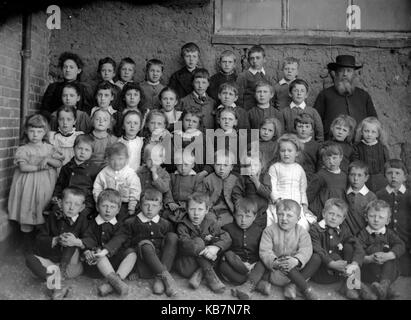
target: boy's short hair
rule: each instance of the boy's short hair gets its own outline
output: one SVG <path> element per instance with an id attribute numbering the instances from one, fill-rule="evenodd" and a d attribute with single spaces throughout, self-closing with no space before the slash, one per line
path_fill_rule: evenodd
<path id="1" fill-rule="evenodd" d="M 297 65 L 297 69 L 299 66 L 300 60 L 294 57 L 288 57 L 284 59 L 282 65 L 282 69 L 284 69 L 286 65 L 292 64 L 296 63 Z"/>
<path id="2" fill-rule="evenodd" d="M 99 205 L 104 201 L 109 201 L 109 202 L 117 204 L 120 208 L 121 206 L 121 196 L 119 192 L 119 191 L 116 190 L 111 188 L 107 188 L 100 193 L 97 199 L 97 205 Z"/>
<path id="3" fill-rule="evenodd" d="M 85 143 L 92 147 L 93 152 L 94 150 L 94 142 L 93 138 L 89 135 L 85 134 L 82 134 L 77 136 L 74 142 L 73 148 L 75 148 L 78 144 L 83 143 Z"/>
<path id="4" fill-rule="evenodd" d="M 64 52 L 59 56 L 58 63 L 58 68 L 62 69 L 65 61 L 68 60 L 73 60 L 76 64 L 79 69 L 83 70 L 84 64 L 82 60 L 79 55 L 76 54 L 71 52 Z"/>
<path id="5" fill-rule="evenodd" d="M 77 94 L 77 95 L 81 97 L 81 92 L 79 87 L 76 82 L 69 82 L 67 83 L 63 86 L 62 91 L 62 93 L 65 88 L 71 88 L 75 90 Z"/>
<path id="6" fill-rule="evenodd" d="M 233 51 L 229 50 L 226 50 L 222 52 L 219 58 L 219 62 L 221 62 L 222 58 L 230 56 L 232 56 L 235 64 L 236 61 L 236 57 Z"/>
<path id="7" fill-rule="evenodd" d="M 198 54 L 200 54 L 200 50 L 197 44 L 193 43 L 194 42 L 191 42 L 184 44 L 181 49 L 181 56 L 184 57 L 185 53 L 192 52 L 198 52 Z"/>
<path id="8" fill-rule="evenodd" d="M 256 81 L 255 87 L 255 91 L 256 93 L 257 88 L 262 87 L 269 87 L 271 93 L 275 93 L 274 92 L 273 86 L 269 83 L 265 81 L 258 81 L 257 83 Z"/>
<path id="9" fill-rule="evenodd" d="M 348 173 L 350 173 L 353 168 L 360 169 L 362 169 L 363 170 L 365 175 L 369 175 L 369 167 L 364 161 L 360 160 L 356 160 L 352 162 L 351 162 L 348 167 Z"/>
<path id="10" fill-rule="evenodd" d="M 293 92 L 292 91 L 296 86 L 297 85 L 301 85 L 305 86 L 307 92 L 309 91 L 309 87 L 308 83 L 305 80 L 298 78 L 294 80 L 290 83 L 289 88 L 289 93 Z"/>
<path id="11" fill-rule="evenodd" d="M 323 213 L 327 212 L 331 207 L 335 206 L 341 210 L 344 214 L 344 217 L 346 217 L 348 213 L 348 205 L 344 200 L 337 198 L 330 198 L 324 203 Z"/>
<path id="12" fill-rule="evenodd" d="M 127 159 L 129 156 L 128 149 L 126 145 L 124 143 L 120 142 L 117 142 L 107 147 L 105 151 L 105 158 L 109 159 L 111 156 L 116 155 L 126 155 Z"/>
<path id="13" fill-rule="evenodd" d="M 81 189 L 77 187 L 68 187 L 64 189 L 62 193 L 62 199 L 64 199 L 68 194 L 78 197 L 82 197 L 84 203 L 86 196 L 82 189 Z"/>
<path id="14" fill-rule="evenodd" d="M 320 156 L 322 160 L 325 156 L 327 156 L 338 155 L 343 156 L 343 151 L 342 147 L 338 144 L 333 142 L 325 142 L 323 146 L 320 149 Z"/>
<path id="15" fill-rule="evenodd" d="M 371 211 L 372 209 L 378 211 L 385 209 L 387 209 L 388 213 L 388 217 L 390 218 L 392 214 L 391 208 L 389 204 L 385 201 L 380 199 L 375 199 L 367 204 L 366 208 L 364 210 L 365 215 L 367 216 L 370 209 Z"/>
<path id="16" fill-rule="evenodd" d="M 108 81 L 101 81 L 97 86 L 95 92 L 95 96 L 97 96 L 98 92 L 101 90 L 110 90 L 113 96 L 115 95 L 113 84 Z"/>
<path id="17" fill-rule="evenodd" d="M 152 188 L 148 188 L 144 190 L 141 195 L 141 202 L 146 201 L 157 201 L 162 202 L 163 200 L 163 195 L 159 190 Z"/>
<path id="18" fill-rule="evenodd" d="M 97 72 L 100 73 L 103 65 L 106 64 L 110 64 L 114 67 L 113 68 L 114 73 L 116 69 L 116 62 L 110 57 L 106 57 L 101 59 L 100 59 L 98 63 L 98 67 Z"/>
<path id="19" fill-rule="evenodd" d="M 123 66 L 125 64 L 131 64 L 135 66 L 136 65 L 135 61 L 132 58 L 128 57 L 124 57 L 126 58 L 122 58 L 119 65 L 119 71 Z"/>
<path id="20" fill-rule="evenodd" d="M 151 59 L 147 61 L 145 71 L 148 72 L 148 70 L 149 70 L 151 66 L 156 65 L 161 67 L 162 71 L 164 70 L 164 64 L 161 60 L 157 59 L 153 59 L 155 58 Z"/>
<path id="21" fill-rule="evenodd" d="M 218 94 L 220 94 L 225 90 L 232 90 L 237 97 L 238 95 L 238 88 L 236 84 L 232 82 L 226 82 L 222 84 L 221 84 L 218 89 Z"/>
<path id="22" fill-rule="evenodd" d="M 332 132 L 332 128 L 337 125 L 341 125 L 349 128 L 349 133 L 346 139 L 350 143 L 353 139 L 355 134 L 356 120 L 352 117 L 348 115 L 344 114 L 341 114 L 335 118 L 332 122 L 330 126 L 330 135 L 331 139 L 333 136 Z"/>
<path id="23" fill-rule="evenodd" d="M 297 125 L 297 124 L 301 123 L 302 124 L 309 124 L 313 127 L 311 128 L 314 129 L 314 118 L 309 114 L 304 112 L 304 113 L 299 114 L 294 120 L 294 129 L 296 129 Z"/>
<path id="24" fill-rule="evenodd" d="M 237 201 L 235 205 L 235 210 L 236 208 L 234 215 L 240 210 L 246 211 L 246 212 L 250 211 L 255 215 L 257 214 L 258 210 L 258 206 L 256 202 L 253 198 L 249 197 L 242 197 Z"/>
<path id="25" fill-rule="evenodd" d="M 194 73 L 193 77 L 193 81 L 198 78 L 204 78 L 208 80 L 209 80 L 210 76 L 210 75 L 207 69 L 203 68 L 198 68 Z"/>
<path id="26" fill-rule="evenodd" d="M 265 56 L 265 51 L 263 47 L 259 45 L 255 45 L 251 47 L 248 52 L 248 59 L 250 59 L 251 54 L 255 53 L 259 52 L 257 53 L 262 53 L 264 58 Z"/>
<path id="27" fill-rule="evenodd" d="M 193 192 L 195 193 L 191 194 L 187 197 L 187 208 L 188 206 L 190 201 L 193 201 L 197 203 L 205 203 L 207 209 L 211 208 L 210 207 L 210 198 L 208 194 L 204 192 Z"/>
<path id="28" fill-rule="evenodd" d="M 408 175 L 408 170 L 404 163 L 404 162 L 399 159 L 389 159 L 384 165 L 384 174 L 386 173 L 387 169 L 392 168 L 399 169 L 403 170 L 404 174 L 407 175 Z"/>
<path id="29" fill-rule="evenodd" d="M 299 218 L 300 216 L 301 210 L 301 206 L 295 200 L 289 199 L 281 199 L 283 200 L 279 200 L 276 204 L 276 212 L 278 212 L 281 210 L 286 210 L 293 211 Z"/>
<path id="30" fill-rule="evenodd" d="M 75 121 L 77 118 L 77 109 L 73 106 L 68 106 L 62 105 L 57 109 L 56 116 L 57 121 L 58 121 L 59 115 L 60 113 L 64 111 L 64 112 L 71 113 L 73 114 Z"/>

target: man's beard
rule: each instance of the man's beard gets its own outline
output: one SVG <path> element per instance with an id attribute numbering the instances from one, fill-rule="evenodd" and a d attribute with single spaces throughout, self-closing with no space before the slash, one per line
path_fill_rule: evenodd
<path id="1" fill-rule="evenodd" d="M 335 82 L 335 87 L 337 91 L 340 95 L 351 95 L 353 92 L 356 86 L 355 87 L 354 79 L 350 80 L 346 79 L 337 79 L 336 77 Z"/>

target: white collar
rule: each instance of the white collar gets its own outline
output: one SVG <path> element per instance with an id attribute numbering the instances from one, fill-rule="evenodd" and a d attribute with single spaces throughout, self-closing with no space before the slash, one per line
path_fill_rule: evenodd
<path id="1" fill-rule="evenodd" d="M 193 91 L 194 96 L 199 99 L 201 97 L 206 97 L 207 98 L 208 97 L 207 93 L 203 93 L 205 94 L 202 96 L 200 96 L 197 92 Z"/>
<path id="2" fill-rule="evenodd" d="M 378 230 L 374 230 L 370 228 L 371 227 L 367 225 L 366 230 L 369 234 L 385 234 L 386 232 L 386 228 L 385 226 Z"/>
<path id="3" fill-rule="evenodd" d="M 305 101 L 304 101 L 300 104 L 298 105 L 293 102 L 293 101 L 290 103 L 290 107 L 291 109 L 295 108 L 299 108 L 303 110 L 305 109 L 306 105 Z"/>
<path id="4" fill-rule="evenodd" d="M 371 143 L 366 142 L 365 140 L 361 140 L 362 143 L 368 146 L 373 146 L 377 144 L 378 144 L 378 140 L 375 141 Z"/>
<path id="5" fill-rule="evenodd" d="M 327 171 L 334 174 L 338 174 L 341 173 L 341 169 L 339 167 L 337 170 L 333 171 L 326 168 Z"/>
<path id="6" fill-rule="evenodd" d="M 299 142 L 306 143 L 312 140 L 312 136 L 309 137 L 305 139 L 298 139 L 301 141 Z"/>
<path id="7" fill-rule="evenodd" d="M 117 220 L 116 217 L 113 217 L 110 221 L 106 221 L 99 215 L 95 218 L 95 223 L 96 221 L 97 225 L 100 225 L 106 222 L 108 222 L 113 225 L 113 226 L 117 224 Z"/>
<path id="8" fill-rule="evenodd" d="M 290 83 L 286 81 L 284 77 L 283 79 L 282 79 L 278 82 L 280 86 L 281 85 L 288 84 Z"/>
<path id="9" fill-rule="evenodd" d="M 386 187 L 386 191 L 390 194 L 396 191 L 390 186 L 388 184 Z M 398 191 L 402 193 L 403 195 L 406 191 L 406 187 L 402 184 Z"/>
<path id="10" fill-rule="evenodd" d="M 158 223 L 160 219 L 160 216 L 158 215 L 151 219 L 149 219 L 146 217 L 144 215 L 141 211 L 137 216 L 143 223 L 151 222 L 151 221 L 155 223 Z"/>
<path id="11" fill-rule="evenodd" d="M 155 86 L 159 84 L 160 82 L 161 81 L 153 82 L 152 82 L 148 80 L 147 79 L 147 83 L 152 86 Z"/>
<path id="12" fill-rule="evenodd" d="M 221 104 L 216 108 L 219 109 L 225 108 L 225 106 Z M 228 107 L 236 108 L 237 107 L 235 103 L 234 103 L 230 106 Z"/>
<path id="13" fill-rule="evenodd" d="M 66 218 L 71 219 L 73 222 L 74 224 L 76 222 L 79 216 L 79 214 L 76 214 L 78 215 L 71 217 L 67 217 L 66 215 Z"/>
<path id="14" fill-rule="evenodd" d="M 197 174 L 193 169 L 189 172 L 188 176 L 193 175 L 197 175 Z M 181 175 L 182 176 L 178 171 L 177 169 L 174 173 L 176 175 Z"/>
<path id="15" fill-rule="evenodd" d="M 355 194 L 359 193 L 363 195 L 364 196 L 366 196 L 370 190 L 368 188 L 365 184 L 359 191 L 354 191 L 351 186 L 350 186 L 346 192 L 346 194 L 354 193 Z"/>
<path id="16" fill-rule="evenodd" d="M 325 219 L 324 219 L 322 220 L 317 224 L 323 229 L 324 229 L 326 228 Z M 335 228 L 338 230 L 341 228 L 338 226 Z"/>
<path id="17" fill-rule="evenodd" d="M 250 67 L 248 70 L 248 71 L 254 75 L 256 75 L 257 72 L 261 72 L 265 75 L 266 74 L 264 68 L 260 69 L 262 70 L 257 70 Z"/>
<path id="18" fill-rule="evenodd" d="M 266 103 L 268 104 L 265 104 L 261 106 L 262 105 L 257 105 L 258 108 L 262 109 L 266 109 L 270 108 L 271 104 L 270 106 L 270 103 Z"/>

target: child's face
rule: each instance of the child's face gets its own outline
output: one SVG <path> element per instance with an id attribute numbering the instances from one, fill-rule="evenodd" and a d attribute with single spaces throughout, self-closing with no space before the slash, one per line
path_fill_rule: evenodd
<path id="1" fill-rule="evenodd" d="M 71 81 L 76 80 L 78 75 L 80 74 L 82 70 L 78 68 L 78 67 L 74 60 L 68 59 L 63 63 L 63 76 L 65 80 Z"/>
<path id="2" fill-rule="evenodd" d="M 137 135 L 141 128 L 141 120 L 139 116 L 135 114 L 129 114 L 124 120 L 123 128 L 124 128 L 126 136 L 132 138 L 130 137 L 134 137 Z"/>
<path id="3" fill-rule="evenodd" d="M 60 111 L 59 114 L 58 119 L 58 123 L 60 131 L 64 134 L 66 134 L 72 131 L 76 121 L 72 112 Z"/>
<path id="4" fill-rule="evenodd" d="M 108 108 L 111 104 L 112 100 L 113 102 L 114 97 L 111 89 L 100 89 L 97 93 L 96 97 L 98 106 L 101 108 Z"/>
<path id="5" fill-rule="evenodd" d="M 378 127 L 376 124 L 372 123 L 365 123 L 362 129 L 362 136 L 364 140 L 368 143 L 373 143 L 378 140 L 379 134 Z"/>
<path id="6" fill-rule="evenodd" d="M 105 221 L 109 221 L 113 219 L 119 212 L 120 208 L 119 204 L 112 202 L 108 200 L 104 200 L 99 203 L 98 202 L 97 209 L 101 218 Z"/>
<path id="7" fill-rule="evenodd" d="M 146 218 L 151 220 L 152 219 L 156 217 L 159 213 L 162 207 L 162 201 L 156 200 L 149 200 L 143 199 L 142 203 L 141 204 L 141 209 L 143 214 Z"/>
<path id="8" fill-rule="evenodd" d="M 74 153 L 75 159 L 79 162 L 83 162 L 88 160 L 91 158 L 93 151 L 92 147 L 90 144 L 83 142 L 79 142 L 74 148 Z"/>
<path id="9" fill-rule="evenodd" d="M 106 63 L 101 66 L 100 74 L 103 81 L 112 81 L 115 75 L 115 73 L 114 66 L 110 63 Z"/>
<path id="10" fill-rule="evenodd" d="M 234 71 L 235 65 L 235 60 L 234 56 L 225 56 L 221 58 L 220 63 L 220 67 L 224 74 L 230 74 Z"/>
<path id="11" fill-rule="evenodd" d="M 330 207 L 328 210 L 323 212 L 323 216 L 326 224 L 330 227 L 335 228 L 341 225 L 345 218 L 344 212 L 338 207 L 334 205 L 335 206 Z"/>
<path id="12" fill-rule="evenodd" d="M 234 114 L 231 112 L 230 112 L 225 111 L 220 114 L 219 124 L 220 122 L 220 127 L 225 131 L 229 131 L 233 129 L 237 124 L 237 120 Z"/>
<path id="13" fill-rule="evenodd" d="M 274 136 L 275 132 L 275 128 L 273 123 L 265 123 L 260 129 L 260 136 L 261 140 L 266 141 L 270 141 Z"/>
<path id="14" fill-rule="evenodd" d="M 298 105 L 305 101 L 306 97 L 307 99 L 308 94 L 307 90 L 305 86 L 301 84 L 296 84 L 291 91 L 290 95 L 292 99 L 293 102 Z"/>
<path id="15" fill-rule="evenodd" d="M 71 218 L 77 216 L 85 207 L 84 201 L 84 197 L 82 196 L 74 195 L 68 192 L 62 200 L 62 210 L 65 216 Z"/>
<path id="16" fill-rule="evenodd" d="M 250 66 L 254 69 L 258 70 L 262 69 L 263 66 L 266 60 L 262 52 L 255 52 L 251 54 L 250 55 L 248 59 Z"/>
<path id="17" fill-rule="evenodd" d="M 286 231 L 290 230 L 295 227 L 299 219 L 299 211 L 298 213 L 287 209 L 277 210 L 278 224 L 278 225 L 282 230 Z"/>
<path id="18" fill-rule="evenodd" d="M 177 171 L 183 176 L 185 176 L 189 175 L 191 171 L 194 167 L 195 163 L 193 162 L 186 162 L 184 160 L 182 164 L 176 164 Z"/>
<path id="19" fill-rule="evenodd" d="M 29 127 L 26 132 L 27 137 L 30 142 L 34 144 L 38 144 L 42 142 L 46 132 L 43 128 Z"/>
<path id="20" fill-rule="evenodd" d="M 348 177 L 349 183 L 353 190 L 358 191 L 364 186 L 367 181 L 369 177 L 370 176 L 365 174 L 365 170 L 361 168 L 357 168 L 353 167 L 350 171 Z"/>
<path id="21" fill-rule="evenodd" d="M 367 218 L 368 224 L 371 229 L 376 231 L 380 229 L 389 224 L 389 212 L 388 208 L 384 208 L 378 211 L 372 208 L 370 208 L 367 213 Z"/>
<path id="22" fill-rule="evenodd" d="M 125 94 L 125 101 L 128 108 L 137 108 L 141 98 L 140 92 L 138 90 L 132 89 L 130 90 L 128 90 Z"/>
<path id="23" fill-rule="evenodd" d="M 121 153 L 117 154 L 114 154 L 110 156 L 108 160 L 108 164 L 111 169 L 115 171 L 118 171 L 122 169 L 126 166 L 128 162 L 128 158 L 126 154 L 122 154 Z"/>
<path id="24" fill-rule="evenodd" d="M 62 92 L 62 103 L 66 106 L 76 106 L 77 102 L 81 101 L 80 100 L 80 96 L 77 93 L 75 89 L 71 88 L 64 88 Z"/>
<path id="25" fill-rule="evenodd" d="M 164 109 L 166 112 L 170 112 L 174 110 L 175 106 L 176 106 L 178 101 L 176 96 L 174 92 L 170 91 L 164 91 L 161 97 L 161 104 Z"/>
<path id="26" fill-rule="evenodd" d="M 247 157 L 244 164 L 246 165 L 245 172 L 246 175 L 251 175 L 255 176 L 259 174 L 261 171 L 261 165 L 260 160 L 255 158 L 249 157 Z"/>
<path id="27" fill-rule="evenodd" d="M 337 124 L 331 128 L 332 133 L 334 137 L 337 141 L 344 141 L 348 136 L 350 132 L 350 130 L 348 126 Z"/>
<path id="28" fill-rule="evenodd" d="M 234 90 L 227 89 L 223 89 L 218 95 L 218 99 L 219 98 L 223 106 L 228 107 L 226 106 L 231 106 L 237 101 L 238 97 Z"/>
<path id="29" fill-rule="evenodd" d="M 256 88 L 256 91 L 255 96 L 258 103 L 259 104 L 265 104 L 269 103 L 273 96 L 273 94 L 269 86 L 260 86 Z"/>
<path id="30" fill-rule="evenodd" d="M 217 159 L 216 164 L 214 164 L 214 168 L 216 175 L 220 177 L 221 179 L 225 179 L 230 173 L 233 167 L 233 164 L 230 163 L 230 161 L 229 157 L 220 157 L 220 159 Z"/>
<path id="31" fill-rule="evenodd" d="M 340 167 L 341 162 L 343 158 L 343 156 L 341 155 L 331 154 L 333 155 L 325 156 L 323 157 L 323 161 L 326 168 L 331 171 L 335 171 L 339 169 Z"/>
<path id="32" fill-rule="evenodd" d="M 150 168 L 154 166 L 158 166 L 157 167 L 164 163 L 165 156 L 165 152 L 164 149 L 155 147 L 153 147 L 148 158 L 147 157 L 146 164 L 148 168 Z"/>
<path id="33" fill-rule="evenodd" d="M 200 225 L 204 219 L 205 215 L 208 213 L 208 209 L 206 204 L 205 202 L 199 203 L 193 200 L 189 200 L 191 201 L 188 201 L 187 209 L 190 221 L 195 225 Z"/>
<path id="34" fill-rule="evenodd" d="M 245 230 L 249 228 L 253 223 L 256 217 L 256 213 L 253 212 L 249 210 L 247 211 L 243 209 L 237 209 L 234 215 L 234 220 L 235 218 L 236 223 L 241 229 Z"/>
<path id="35" fill-rule="evenodd" d="M 188 113 L 187 113 L 184 118 L 183 121 L 183 127 L 184 131 L 195 129 L 198 129 L 200 125 L 200 120 L 198 117 L 198 116 Z"/>
<path id="36" fill-rule="evenodd" d="M 296 126 L 296 130 L 298 138 L 303 139 L 303 140 L 308 138 L 312 136 L 313 133 L 313 129 L 312 124 L 308 123 L 297 123 Z"/>
<path id="37" fill-rule="evenodd" d="M 94 130 L 99 131 L 107 131 L 110 125 L 110 115 L 106 112 L 97 111 L 94 113 L 93 122 L 93 126 Z"/>
<path id="38" fill-rule="evenodd" d="M 284 75 L 284 79 L 288 82 L 295 80 L 298 74 L 298 64 L 296 63 L 285 64 L 283 71 Z"/>
<path id="39" fill-rule="evenodd" d="M 129 63 L 124 63 L 120 70 L 120 79 L 126 82 L 132 82 L 135 70 L 135 66 L 134 65 Z"/>
<path id="40" fill-rule="evenodd" d="M 187 69 L 191 70 L 195 69 L 198 63 L 199 59 L 199 52 L 197 51 L 193 51 L 189 52 L 185 52 L 183 56 L 184 61 L 187 68 Z"/>
<path id="41" fill-rule="evenodd" d="M 403 170 L 399 168 L 388 168 L 385 172 L 385 176 L 387 180 L 389 185 L 396 190 L 397 190 L 406 182 L 407 178 L 407 176 Z"/>
<path id="42" fill-rule="evenodd" d="M 285 141 L 280 144 L 279 149 L 280 157 L 282 162 L 288 164 L 294 163 L 297 155 L 297 151 L 296 147 L 293 143 L 286 141 Z"/>
<path id="43" fill-rule="evenodd" d="M 162 66 L 158 65 L 151 65 L 148 70 L 147 73 L 148 82 L 149 81 L 155 83 L 159 81 L 160 81 L 161 78 L 163 73 L 162 68 Z"/>
<path id="44" fill-rule="evenodd" d="M 209 85 L 209 83 L 208 79 L 204 78 L 196 78 L 193 80 L 193 84 L 194 90 L 197 94 L 201 96 L 204 95 Z"/>
<path id="45" fill-rule="evenodd" d="M 155 130 L 158 129 L 165 129 L 165 120 L 163 116 L 157 115 L 153 115 L 150 120 L 148 124 L 148 128 L 151 133 Z"/>

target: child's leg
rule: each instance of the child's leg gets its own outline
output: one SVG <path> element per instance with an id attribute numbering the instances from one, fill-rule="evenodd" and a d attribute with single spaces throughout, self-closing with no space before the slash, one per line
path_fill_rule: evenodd
<path id="1" fill-rule="evenodd" d="M 318 254 L 314 253 L 310 259 L 301 271 L 301 276 L 302 274 L 303 278 L 307 280 L 311 278 L 319 269 L 322 263 L 321 258 Z"/>
<path id="2" fill-rule="evenodd" d="M 192 256 L 179 256 L 175 259 L 175 263 L 174 266 L 176 271 L 185 278 L 190 278 L 193 274 L 199 267 L 199 265 L 197 262 L 196 258 Z"/>
<path id="3" fill-rule="evenodd" d="M 177 234 L 170 232 L 166 234 L 163 244 L 161 260 L 162 264 L 166 267 L 166 270 L 170 271 L 173 265 L 174 261 L 177 251 L 178 238 Z"/>
<path id="4" fill-rule="evenodd" d="M 142 240 L 138 245 L 140 251 L 140 255 L 145 263 L 151 269 L 154 274 L 159 274 L 167 270 L 167 269 L 163 263 L 162 263 L 157 255 L 155 248 L 152 242 L 148 240 Z M 165 245 L 163 252 L 164 254 L 166 250 L 166 246 Z"/>
<path id="5" fill-rule="evenodd" d="M 122 261 L 120 264 L 120 265 L 117 270 L 117 274 L 119 275 L 122 280 L 126 278 L 131 271 L 132 271 L 137 259 L 137 256 L 135 252 L 129 252 L 127 251 L 125 252 L 126 256 Z"/>
<path id="6" fill-rule="evenodd" d="M 241 274 L 246 275 L 249 271 L 248 269 L 240 257 L 232 251 L 230 250 L 224 253 L 223 261 L 224 260 L 226 260 L 231 267 L 237 272 Z"/>
<path id="7" fill-rule="evenodd" d="M 305 291 L 308 287 L 308 285 L 305 278 L 301 273 L 300 271 L 295 268 L 293 268 L 288 272 L 287 276 L 301 291 Z"/>
<path id="8" fill-rule="evenodd" d="M 107 257 L 106 256 L 101 258 L 100 258 L 97 263 L 97 267 L 101 274 L 105 277 L 106 277 L 110 274 L 115 272 L 113 267 L 111 263 Z"/>
<path id="9" fill-rule="evenodd" d="M 398 276 L 398 272 L 397 263 L 396 259 L 387 261 L 382 265 L 380 277 L 380 281 L 386 280 L 390 281 L 390 283 L 394 282 Z"/>
<path id="10" fill-rule="evenodd" d="M 227 260 L 222 260 L 219 266 L 219 270 L 222 275 L 231 282 L 237 285 L 244 283 L 247 279 L 247 275 L 238 272 L 229 264 Z"/>
<path id="11" fill-rule="evenodd" d="M 25 260 L 26 265 L 36 276 L 45 281 L 49 275 L 47 272 L 47 267 L 48 267 L 55 264 L 50 260 L 36 255 L 30 254 L 31 255 L 26 255 Z"/>
<path id="12" fill-rule="evenodd" d="M 225 288 L 225 286 L 218 277 L 215 272 L 213 266 L 212 262 L 205 258 L 201 256 L 199 256 L 198 258 L 197 256 L 197 261 L 203 271 L 204 277 L 211 290 L 216 293 L 220 293 L 224 292 Z"/>

